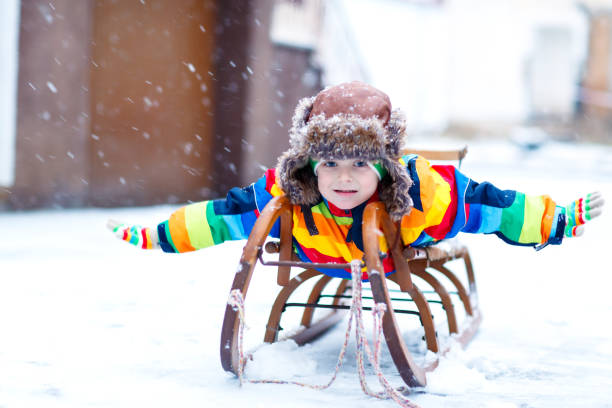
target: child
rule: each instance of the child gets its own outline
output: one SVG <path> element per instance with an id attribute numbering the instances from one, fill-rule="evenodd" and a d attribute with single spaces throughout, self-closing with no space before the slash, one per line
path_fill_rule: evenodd
<path id="1" fill-rule="evenodd" d="M 388 95 L 364 83 L 352 82 L 328 88 L 314 97 L 301 100 L 296 109 L 290 134 L 290 149 L 281 156 L 276 168 L 267 170 L 259 180 L 245 188 L 233 188 L 224 199 L 190 204 L 178 210 L 154 229 L 131 226 L 109 221 L 109 226 L 119 238 L 146 249 L 160 248 L 166 252 L 188 252 L 231 240 L 247 238 L 260 212 L 274 196 L 286 194 L 293 205 L 293 228 L 294 248 L 301 261 L 318 263 L 329 262 L 346 263 L 363 257 L 361 222 L 364 208 L 369 202 L 382 201 L 393 219 L 401 222 L 401 236 L 404 244 L 419 247 L 426 246 L 462 232 L 494 234 L 510 244 L 542 247 L 548 244 L 560 244 L 563 238 L 581 235 L 585 222 L 601 214 L 604 201 L 597 192 L 564 207 L 559 206 L 547 196 L 529 196 L 516 191 L 499 189 L 487 182 L 477 183 L 465 176 L 452 166 L 431 166 L 424 158 L 414 155 L 400 156 L 405 136 L 405 121 L 400 111 L 392 110 Z M 338 269 L 321 271 L 333 276 L 350 277 L 350 272 Z M 395 269 L 391 260 L 384 264 L 386 274 Z M 275 227 L 270 235 L 279 236 Z"/>

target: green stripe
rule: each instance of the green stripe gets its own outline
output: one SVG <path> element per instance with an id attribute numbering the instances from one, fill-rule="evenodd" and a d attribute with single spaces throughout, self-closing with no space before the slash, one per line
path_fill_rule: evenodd
<path id="1" fill-rule="evenodd" d="M 315 170 L 318 163 L 318 161 L 311 158 L 310 157 L 309 162 L 310 166 L 316 176 L 316 174 Z"/>
<path id="2" fill-rule="evenodd" d="M 387 171 L 385 167 L 379 162 L 373 162 L 373 167 L 377 170 L 379 178 L 380 181 L 387 173 Z"/>
<path id="3" fill-rule="evenodd" d="M 572 203 L 566 207 L 566 225 L 572 227 L 570 226 L 574 226 L 577 224 L 576 221 L 575 213 L 576 213 L 575 207 L 575 203 Z"/>
<path id="4" fill-rule="evenodd" d="M 214 243 L 206 215 L 206 206 L 208 203 L 207 201 L 188 205 L 185 208 L 185 223 L 191 245 L 196 249 L 205 248 L 214 245 Z"/>
<path id="5" fill-rule="evenodd" d="M 338 225 L 351 225 L 353 222 L 353 218 L 351 217 L 333 216 L 323 202 L 316 206 L 312 207 L 312 212 L 320 214 L 329 219 L 333 219 Z"/>
<path id="6" fill-rule="evenodd" d="M 511 206 L 503 209 L 502 212 L 501 222 L 499 230 L 505 237 L 515 242 L 519 242 L 519 240 L 523 224 L 525 203 L 525 195 L 522 193 L 516 192 L 515 199 Z"/>
<path id="7" fill-rule="evenodd" d="M 206 207 L 206 215 L 212 236 L 215 245 L 226 241 L 227 240 L 231 240 L 231 235 L 223 217 L 215 214 L 214 209 L 212 202 Z"/>
<path id="8" fill-rule="evenodd" d="M 544 214 L 545 208 L 544 202 L 540 196 L 526 196 L 525 205 L 525 214 L 523 226 L 519 239 L 519 243 L 540 243 L 542 239 L 541 230 L 542 218 Z"/>

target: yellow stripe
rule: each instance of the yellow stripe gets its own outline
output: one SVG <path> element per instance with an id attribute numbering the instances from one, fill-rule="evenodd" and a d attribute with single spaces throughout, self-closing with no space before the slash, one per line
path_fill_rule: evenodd
<path id="1" fill-rule="evenodd" d="M 429 211 L 427 211 L 425 215 L 426 221 L 426 227 L 438 225 L 442 221 L 447 210 L 451 202 L 451 187 L 438 173 L 432 170 L 431 171 L 435 188 L 434 196 Z"/>
<path id="2" fill-rule="evenodd" d="M 280 195 L 284 194 L 283 190 L 276 184 L 278 183 L 274 183 L 271 188 L 270 194 L 274 197 L 280 196 Z"/>
<path id="3" fill-rule="evenodd" d="M 311 236 L 307 229 L 299 207 L 295 207 L 293 217 L 294 221 L 293 234 L 297 241 L 306 247 L 313 248 L 322 254 L 334 257 L 341 257 L 350 262 L 352 255 L 345 242 L 345 238 L 348 231 L 348 227 L 339 226 L 334 223 L 330 223 L 329 220 L 324 217 L 319 218 L 315 223 L 319 232 L 318 235 Z M 315 216 L 319 214 L 312 214 Z"/>
<path id="4" fill-rule="evenodd" d="M 421 158 L 417 158 L 416 164 L 420 182 L 420 195 L 423 211 L 413 208 L 408 216 L 403 217 L 401 224 L 401 231 L 403 242 L 407 245 L 415 241 L 423 231 L 427 227 L 438 225 L 441 223 L 448 208 L 452 200 L 451 195 L 451 187 L 442 177 L 439 173 L 432 169 L 427 161 Z"/>
<path id="5" fill-rule="evenodd" d="M 379 244 L 379 248 L 382 253 L 387 253 L 389 250 L 387 242 L 385 237 L 384 234 L 380 234 L 378 238 Z"/>
<path id="6" fill-rule="evenodd" d="M 146 249 L 152 249 L 152 245 L 151 238 L 150 230 L 149 228 L 145 228 L 144 230 L 146 238 Z"/>
<path id="7" fill-rule="evenodd" d="M 402 240 L 404 244 L 404 245 L 408 245 L 414 242 L 419 236 L 424 229 L 424 226 L 420 227 L 408 228 L 404 228 L 402 225 L 401 232 Z"/>
<path id="8" fill-rule="evenodd" d="M 540 243 L 542 239 L 541 232 L 542 217 L 546 208 L 545 204 L 540 196 L 529 196 L 525 195 L 525 204 L 523 226 L 519 239 L 519 243 Z"/>
<path id="9" fill-rule="evenodd" d="M 192 246 L 197 249 L 205 248 L 214 245 L 214 242 L 206 216 L 206 207 L 208 202 L 193 203 L 185 207 L 185 222 L 190 241 Z"/>
<path id="10" fill-rule="evenodd" d="M 325 255 L 335 257 L 341 257 L 349 261 L 352 259 L 350 251 L 348 249 L 344 240 L 340 241 L 333 236 L 318 235 L 312 236 L 309 233 L 306 228 L 298 228 L 294 227 L 293 233 L 296 240 L 307 247 L 313 248 Z"/>

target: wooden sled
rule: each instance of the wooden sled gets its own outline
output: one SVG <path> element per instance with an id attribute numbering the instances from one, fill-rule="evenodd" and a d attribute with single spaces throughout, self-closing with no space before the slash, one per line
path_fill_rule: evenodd
<path id="1" fill-rule="evenodd" d="M 365 262 L 369 275 L 373 303 L 383 303 L 387 306 L 383 319 L 383 332 L 390 354 L 403 381 L 410 387 L 426 386 L 426 372 L 436 368 L 441 355 L 449 350 L 442 348 L 438 339 L 430 303 L 437 303 L 443 308 L 449 333 L 464 347 L 473 338 L 481 322 L 481 315 L 478 308 L 476 284 L 469 254 L 466 247 L 444 243 L 423 249 L 404 247 L 397 234 L 397 226 L 390 218 L 381 202 L 367 204 L 363 217 L 363 235 Z M 263 341 L 270 344 L 278 340 L 282 315 L 288 307 L 303 306 L 300 328 L 286 337 L 301 345 L 314 340 L 336 324 L 344 317 L 349 307 L 345 302 L 351 289 L 351 280 L 330 277 L 312 268 L 350 268 L 350 264 L 317 264 L 300 262 L 294 254 L 292 245 L 292 206 L 286 196 L 280 196 L 271 200 L 260 214 L 244 248 L 231 290 L 238 289 L 245 299 L 257 262 L 278 267 L 277 282 L 281 289 L 272 306 Z M 222 367 L 239 376 L 240 355 L 239 350 L 239 331 L 240 319 L 238 310 L 227 304 L 222 328 L 220 350 Z M 417 314 L 423 328 L 426 347 L 438 357 L 434 361 L 418 364 L 409 351 L 396 318 L 398 314 Z M 374 271 L 383 271 L 378 240 L 381 230 L 385 237 L 397 271 L 387 277 Z M 305 302 L 288 302 L 296 290 L 314 278 L 318 278 Z M 446 264 L 454 260 L 464 261 L 466 275 L 462 281 Z M 266 242 L 270 230 L 280 217 L 280 241 Z M 414 276 L 432 288 L 428 296 L 414 284 Z M 461 325 L 458 321 L 454 300 L 462 304 L 464 318 Z M 278 261 L 264 261 L 262 255 L 265 247 L 266 252 L 279 254 Z M 441 158 L 463 158 L 465 150 L 449 152 Z M 323 290 L 333 281 L 337 282 L 331 295 L 323 295 Z M 316 309 L 330 310 L 315 322 L 313 316 Z M 391 292 L 388 287 L 388 280 L 399 286 L 399 290 Z M 414 303 L 416 310 L 406 310 L 405 303 Z M 301 268 L 301 272 L 292 275 L 291 268 Z"/>

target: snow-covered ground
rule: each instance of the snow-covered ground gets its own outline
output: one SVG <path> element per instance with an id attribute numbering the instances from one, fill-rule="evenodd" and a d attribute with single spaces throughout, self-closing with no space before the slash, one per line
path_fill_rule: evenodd
<path id="1" fill-rule="evenodd" d="M 352 351 L 333 386 L 322 392 L 289 385 L 239 385 L 237 379 L 222 370 L 219 360 L 219 338 L 224 309 L 243 242 L 230 243 L 196 253 L 177 255 L 141 251 L 115 239 L 104 227 L 108 217 L 151 226 L 167 217 L 175 207 L 61 210 L 0 214 L 0 408 L 34 407 L 318 407 L 322 406 L 393 407 L 393 402 L 376 400 L 361 394 Z M 461 236 L 472 252 L 484 318 L 479 334 L 466 350 L 453 349 L 428 378 L 428 387 L 409 398 L 424 407 L 612 407 L 612 278 L 609 257 L 612 214 L 609 204 L 602 216 L 588 225 L 585 236 L 536 252 L 529 248 L 512 247 L 493 236 Z M 530 193 L 547 193 L 562 203 L 599 189 L 609 200 L 612 195 L 612 148 L 601 146 L 582 146 L 547 143 L 542 149 L 528 153 L 504 142 L 472 142 L 462 170 L 478 181 L 490 180 L 502 188 L 514 188 Z M 322 339 L 300 349 L 287 342 L 259 348 L 246 373 L 250 378 L 277 378 L 324 384 L 332 373 L 345 331 L 344 322 Z M 247 343 L 257 345 L 275 292 L 273 271 L 258 268 L 247 298 Z M 387 354 L 383 354 L 383 369 L 396 386 L 402 385 Z M 440 141 L 440 146 L 456 145 L 457 141 Z M 371 387 L 378 388 L 374 375 L 369 376 Z"/>

